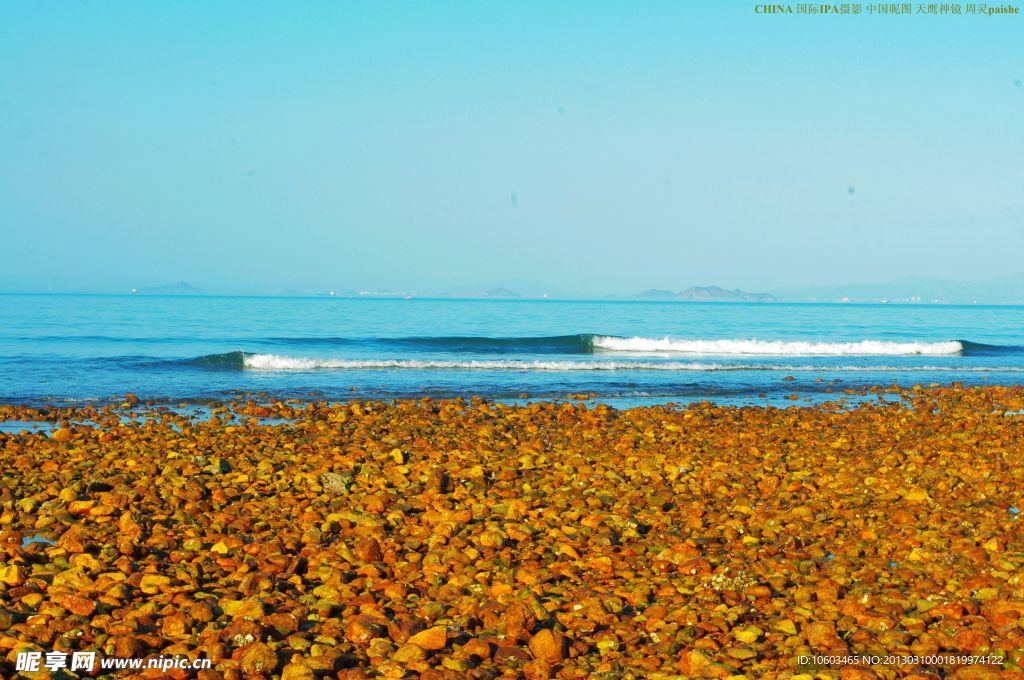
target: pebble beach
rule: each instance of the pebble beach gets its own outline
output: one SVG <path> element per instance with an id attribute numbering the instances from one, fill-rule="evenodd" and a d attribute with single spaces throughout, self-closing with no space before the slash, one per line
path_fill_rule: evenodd
<path id="1" fill-rule="evenodd" d="M 136 403 L 68 408 L 0 406 L 0 421 L 46 421 L 48 429 L 0 432 L 0 672 L 10 678 L 19 651 L 89 650 L 110 657 L 178 656 L 210 659 L 209 670 L 140 671 L 138 677 L 327 678 L 1024 677 L 1024 537 L 1019 519 L 1024 497 L 1024 387 L 948 387 L 867 390 L 858 402 L 782 408 L 722 406 L 707 402 L 622 409 L 569 401 L 510 405 L 477 399 L 217 404 L 202 418 Z"/>

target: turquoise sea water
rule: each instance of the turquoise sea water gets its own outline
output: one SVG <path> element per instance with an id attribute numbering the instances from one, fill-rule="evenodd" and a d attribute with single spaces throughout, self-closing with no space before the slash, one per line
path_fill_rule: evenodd
<path id="1" fill-rule="evenodd" d="M 58 295 L 0 295 L 0 401 L 11 403 L 62 403 L 112 399 L 129 391 L 156 401 L 223 399 L 249 392 L 266 392 L 269 396 L 322 399 L 481 396 L 498 399 L 557 398 L 585 392 L 618 406 L 711 399 L 732 403 L 775 403 L 794 393 L 813 399 L 829 398 L 842 389 L 871 385 L 950 383 L 981 384 L 1024 384 L 1024 308 L 1004 306 L 695 303 L 602 301 L 122 296 Z"/>

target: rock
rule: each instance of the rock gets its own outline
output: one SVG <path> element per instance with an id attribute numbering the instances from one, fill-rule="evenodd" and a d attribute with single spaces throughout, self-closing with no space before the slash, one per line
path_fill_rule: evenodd
<path id="1" fill-rule="evenodd" d="M 425 486 L 425 490 L 429 492 L 444 493 L 448 492 L 449 479 L 446 471 L 440 468 L 433 468 L 428 475 Z"/>
<path id="2" fill-rule="evenodd" d="M 71 440 L 73 436 L 73 432 L 68 428 L 59 428 L 52 432 L 51 439 L 54 441 L 63 443 Z"/>
<path id="3" fill-rule="evenodd" d="M 785 635 L 792 636 L 797 635 L 797 629 L 793 621 L 789 619 L 783 619 L 773 623 L 771 628 Z"/>
<path id="4" fill-rule="evenodd" d="M 273 613 L 263 617 L 260 622 L 262 625 L 272 627 L 280 636 L 286 636 L 299 630 L 299 621 L 295 615 L 288 613 Z"/>
<path id="5" fill-rule="evenodd" d="M 726 652 L 730 657 L 741 660 L 746 660 L 757 657 L 757 653 L 748 646 L 743 645 L 728 648 Z"/>
<path id="6" fill-rule="evenodd" d="M 515 641 L 524 641 L 529 638 L 537 623 L 536 618 L 531 609 L 520 600 L 515 600 L 509 605 L 501 619 L 501 624 L 508 639 Z"/>
<path id="7" fill-rule="evenodd" d="M 70 595 L 60 599 L 60 605 L 75 615 L 86 617 L 91 616 L 96 610 L 96 604 L 94 601 L 78 595 Z"/>
<path id="8" fill-rule="evenodd" d="M 171 579 L 166 576 L 158 574 L 147 574 L 142 577 L 139 586 L 141 591 L 146 594 L 152 595 L 161 592 L 161 589 L 167 586 L 171 583 Z"/>
<path id="9" fill-rule="evenodd" d="M 203 470 L 212 474 L 224 474 L 230 472 L 232 469 L 228 461 L 222 458 L 216 457 L 209 459 L 209 464 Z"/>
<path id="10" fill-rule="evenodd" d="M 492 650 L 491 645 L 478 638 L 473 638 L 468 641 L 460 648 L 460 652 L 470 657 L 480 660 L 487 660 L 491 658 L 492 654 Z"/>
<path id="11" fill-rule="evenodd" d="M 75 500 L 68 503 L 68 512 L 74 515 L 81 515 L 88 514 L 91 509 L 96 505 L 96 500 Z"/>
<path id="12" fill-rule="evenodd" d="M 70 553 L 82 553 L 87 552 L 90 548 L 90 544 L 89 539 L 83 525 L 74 525 L 61 535 L 57 542 L 57 545 Z"/>
<path id="13" fill-rule="evenodd" d="M 549 680 L 554 677 L 550 664 L 539 660 L 533 660 L 522 665 L 522 675 L 528 680 Z"/>
<path id="14" fill-rule="evenodd" d="M 620 641 L 617 636 L 609 634 L 601 634 L 596 637 L 595 645 L 602 656 L 612 652 L 616 652 L 620 649 L 621 645 Z"/>
<path id="15" fill-rule="evenodd" d="M 205 601 L 191 602 L 184 606 L 184 610 L 190 618 L 200 623 L 207 623 L 215 618 L 214 608 L 210 604 Z"/>
<path id="16" fill-rule="evenodd" d="M 143 534 L 143 528 L 135 516 L 132 512 L 124 512 L 120 517 L 118 523 L 119 534 L 124 537 L 131 539 L 137 539 Z"/>
<path id="17" fill-rule="evenodd" d="M 434 626 L 413 635 L 408 639 L 408 643 L 418 646 L 426 650 L 437 650 L 444 649 L 447 643 L 447 630 L 445 626 Z"/>
<path id="18" fill-rule="evenodd" d="M 128 635 L 124 635 L 115 637 L 114 648 L 114 653 L 117 657 L 124 658 L 135 658 L 140 656 L 145 652 L 145 647 L 141 640 L 134 636 Z"/>
<path id="19" fill-rule="evenodd" d="M 382 552 L 379 542 L 373 538 L 365 538 L 357 542 L 354 552 L 362 560 L 366 562 L 374 562 L 379 561 L 382 557 Z"/>
<path id="20" fill-rule="evenodd" d="M 391 641 L 385 638 L 374 638 L 366 650 L 367 657 L 379 663 L 383 659 L 390 659 L 395 653 L 397 648 Z"/>
<path id="21" fill-rule="evenodd" d="M 684 652 L 680 655 L 679 662 L 679 667 L 684 676 L 689 677 L 704 677 L 704 671 L 710 666 L 712 662 L 710 658 L 698 650 L 689 650 Z"/>
<path id="22" fill-rule="evenodd" d="M 312 680 L 316 677 L 311 668 L 303 662 L 293 662 L 288 664 L 282 669 L 281 680 Z"/>
<path id="23" fill-rule="evenodd" d="M 367 645 L 372 640 L 386 635 L 387 630 L 385 626 L 378 622 L 363 618 L 357 618 L 350 622 L 347 627 L 345 633 L 346 639 L 355 644 Z"/>
<path id="24" fill-rule="evenodd" d="M 562 633 L 549 629 L 540 629 L 529 639 L 528 646 L 534 658 L 553 664 L 560 662 L 566 658 L 566 640 Z"/>
<path id="25" fill-rule="evenodd" d="M 422 621 L 408 616 L 402 616 L 388 622 L 387 626 L 390 639 L 401 646 L 406 643 L 412 635 L 421 631 L 426 628 Z"/>
<path id="26" fill-rule="evenodd" d="M 505 544 L 506 537 L 499 531 L 492 530 L 483 532 L 478 539 L 480 545 L 487 548 L 496 549 L 502 548 Z"/>
<path id="27" fill-rule="evenodd" d="M 814 650 L 845 648 L 846 644 L 837 636 L 835 625 L 831 622 L 818 621 L 810 623 L 805 627 L 805 632 L 808 643 Z"/>
<path id="28" fill-rule="evenodd" d="M 265 615 L 265 609 L 262 602 L 257 598 L 244 598 L 246 599 L 225 601 L 220 603 L 221 608 L 225 614 L 233 619 L 259 619 Z"/>
<path id="29" fill-rule="evenodd" d="M 276 669 L 278 664 L 278 658 L 276 652 L 267 645 L 262 643 L 257 642 L 249 645 L 242 653 L 240 659 L 240 664 L 241 668 L 246 674 L 253 675 L 263 674 L 268 675 Z"/>
<path id="30" fill-rule="evenodd" d="M 756 626 L 750 626 L 735 632 L 734 637 L 739 641 L 743 643 L 750 644 L 756 642 L 765 633 L 762 629 Z M 794 627 L 792 635 L 796 633 L 795 628 Z"/>
<path id="31" fill-rule="evenodd" d="M 471 667 L 467 662 L 461 659 L 457 659 L 452 657 L 442 657 L 441 664 L 443 668 L 459 672 L 463 672 L 468 671 Z"/>
<path id="32" fill-rule="evenodd" d="M 2 609 L 0 609 L 0 630 L 10 630 L 17 620 L 15 616 L 12 612 Z"/>
<path id="33" fill-rule="evenodd" d="M 924 489 L 916 488 L 911 490 L 904 496 L 904 500 L 915 503 L 922 503 L 931 500 L 928 493 Z"/>
<path id="34" fill-rule="evenodd" d="M 425 620 L 431 623 L 445 616 L 448 608 L 443 603 L 434 601 L 429 601 L 421 604 L 419 610 L 420 613 Z"/>
<path id="35" fill-rule="evenodd" d="M 20 586 L 28 579 L 24 567 L 17 565 L 9 565 L 4 567 L 0 567 L 0 581 L 9 586 Z"/>
<path id="36" fill-rule="evenodd" d="M 427 651 L 423 648 L 416 644 L 406 644 L 397 649 L 392 659 L 396 662 L 405 664 L 406 663 L 427 661 L 428 655 Z"/>
<path id="37" fill-rule="evenodd" d="M 189 621 L 185 615 L 179 612 L 165 617 L 161 620 L 161 633 L 165 638 L 174 639 L 186 636 L 190 631 L 191 626 Z"/>
<path id="38" fill-rule="evenodd" d="M 325 492 L 332 494 L 347 494 L 349 489 L 346 479 L 341 474 L 327 472 L 320 475 L 320 483 Z"/>

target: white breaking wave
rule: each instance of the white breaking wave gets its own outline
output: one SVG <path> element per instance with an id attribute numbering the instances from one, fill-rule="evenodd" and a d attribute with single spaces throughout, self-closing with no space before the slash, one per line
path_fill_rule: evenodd
<path id="1" fill-rule="evenodd" d="M 771 355 L 840 356 L 953 355 L 962 352 L 963 346 L 959 341 L 936 342 L 897 342 L 870 340 L 851 342 L 766 341 L 753 339 L 689 340 L 648 338 L 640 337 L 627 338 L 599 336 L 593 339 L 593 346 L 598 349 L 626 352 L 662 352 L 723 355 Z"/>
<path id="2" fill-rule="evenodd" d="M 706 371 L 738 368 L 733 366 L 710 364 L 674 362 L 611 361 L 529 360 L 402 360 L 307 358 L 265 354 L 245 354 L 243 360 L 244 368 L 267 370 L 363 369 L 441 369 L 545 371 L 654 370 L 675 370 Z"/>
<path id="3" fill-rule="evenodd" d="M 848 366 L 704 363 L 669 361 L 572 361 L 481 360 L 477 361 L 434 360 L 337 359 L 293 357 L 269 354 L 244 354 L 243 365 L 247 369 L 271 371 L 308 371 L 321 369 L 358 370 L 389 369 L 432 370 L 580 371 L 693 371 L 697 372 L 730 371 L 843 372 L 1024 372 L 1022 367 L 944 366 Z"/>

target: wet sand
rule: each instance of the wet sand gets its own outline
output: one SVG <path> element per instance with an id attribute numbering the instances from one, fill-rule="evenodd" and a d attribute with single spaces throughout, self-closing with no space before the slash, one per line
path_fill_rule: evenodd
<path id="1" fill-rule="evenodd" d="M 904 400 L 780 408 L 697 406 L 624 409 L 568 403 L 507 406 L 474 400 L 328 404 L 228 404 L 200 422 L 173 412 L 148 411 L 136 422 L 120 418 L 137 404 L 63 411 L 0 406 L 0 418 L 52 421 L 51 432 L 0 432 L 0 528 L 4 553 L 0 576 L 0 671 L 11 676 L 17 651 L 90 650 L 116 658 L 181 654 L 212 659 L 210 671 L 170 671 L 170 677 L 452 677 L 899 677 L 1023 677 L 1024 519 L 1024 388 L 944 388 L 903 391 Z"/>

